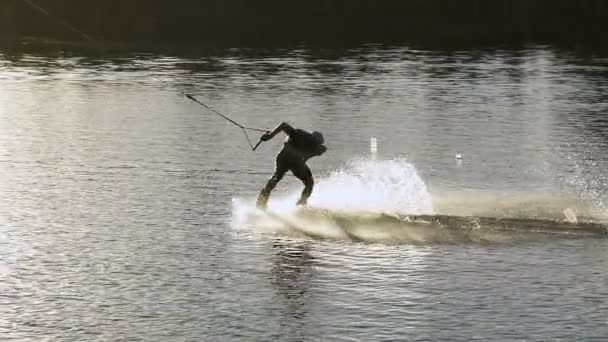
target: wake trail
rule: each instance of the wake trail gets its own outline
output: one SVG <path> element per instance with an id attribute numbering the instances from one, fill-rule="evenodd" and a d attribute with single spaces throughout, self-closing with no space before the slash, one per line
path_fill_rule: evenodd
<path id="1" fill-rule="evenodd" d="M 539 197 L 525 196 L 518 199 L 493 199 L 487 196 L 478 198 L 465 195 L 432 196 L 413 165 L 404 159 L 386 160 L 357 160 L 318 181 L 307 208 L 296 208 L 295 204 L 299 195 L 299 189 L 285 195 L 274 194 L 269 202 L 268 213 L 255 208 L 254 199 L 233 198 L 232 225 L 235 229 L 250 229 L 264 233 L 299 236 L 318 239 L 346 240 L 360 242 L 402 243 L 448 243 L 481 242 L 498 243 L 552 236 L 606 236 L 606 221 L 597 219 L 590 205 L 563 200 L 555 201 L 553 197 Z M 576 205 L 571 208 L 563 205 Z M 537 205 L 530 205 L 531 201 Z"/>

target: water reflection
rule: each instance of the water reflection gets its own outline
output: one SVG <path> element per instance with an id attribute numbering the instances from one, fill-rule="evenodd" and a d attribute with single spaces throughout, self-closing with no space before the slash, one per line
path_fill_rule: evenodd
<path id="1" fill-rule="evenodd" d="M 312 246 L 312 241 L 299 241 L 287 239 L 275 239 L 272 244 L 273 250 L 273 255 L 272 278 L 271 283 L 275 288 L 278 295 L 277 300 L 282 301 L 282 313 L 279 319 L 279 324 L 285 336 L 290 336 L 295 340 L 305 339 L 307 335 L 306 328 L 306 321 L 314 301 L 311 297 L 310 288 L 311 290 L 314 274 L 314 258 L 311 253 Z"/>
<path id="2" fill-rule="evenodd" d="M 277 293 L 284 297 L 287 301 L 291 316 L 300 318 L 306 314 L 305 306 L 308 293 L 313 275 L 314 258 L 311 253 L 311 241 L 300 241 L 278 238 L 273 240 L 273 252 L 272 283 L 276 287 Z"/>

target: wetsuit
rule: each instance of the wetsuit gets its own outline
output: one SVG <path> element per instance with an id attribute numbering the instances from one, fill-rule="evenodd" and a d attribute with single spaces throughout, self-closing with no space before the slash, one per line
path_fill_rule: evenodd
<path id="1" fill-rule="evenodd" d="M 276 167 L 273 175 L 259 195 L 257 203 L 257 207 L 265 207 L 270 193 L 284 176 L 287 171 L 291 171 L 294 175 L 304 183 L 304 188 L 298 203 L 300 205 L 305 205 L 312 192 L 314 184 L 314 180 L 310 169 L 305 162 L 312 157 L 322 155 L 327 149 L 315 135 L 300 129 L 295 129 L 285 123 L 285 127 L 281 128 L 288 136 L 284 146 L 276 158 Z"/>

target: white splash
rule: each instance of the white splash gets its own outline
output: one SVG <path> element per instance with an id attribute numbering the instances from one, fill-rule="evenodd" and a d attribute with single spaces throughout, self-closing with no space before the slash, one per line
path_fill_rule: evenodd
<path id="1" fill-rule="evenodd" d="M 394 160 L 365 160 L 353 162 L 344 169 L 336 171 L 327 178 L 318 181 L 312 196 L 309 201 L 310 206 L 345 211 L 370 211 L 394 214 L 433 214 L 431 197 L 424 183 L 415 170 L 414 166 L 404 159 Z"/>
<path id="2" fill-rule="evenodd" d="M 433 208 L 431 198 L 425 184 L 418 175 L 413 165 L 403 158 L 393 160 L 361 160 L 350 163 L 345 167 L 332 173 L 329 177 L 317 180 L 313 193 L 308 203 L 311 207 L 347 212 L 373 212 L 391 214 L 413 215 L 418 214 L 433 214 Z M 270 198 L 269 208 L 275 212 L 284 213 L 292 211 L 299 196 L 302 188 L 298 187 L 285 196 L 275 192 Z M 234 204 L 233 215 L 243 210 L 244 201 L 236 199 Z"/>
<path id="3" fill-rule="evenodd" d="M 413 165 L 403 159 L 391 160 L 375 160 L 371 159 L 353 162 L 328 176 L 317 181 L 312 195 L 308 203 L 311 208 L 326 209 L 332 211 L 337 215 L 355 215 L 346 217 L 357 217 L 361 219 L 372 217 L 382 220 L 382 214 L 397 215 L 433 214 L 431 198 L 424 183 L 417 173 Z M 255 199 L 233 199 L 232 218 L 232 228 L 237 229 L 254 229 L 259 232 L 302 235 L 302 234 L 333 239 L 351 239 L 344 227 L 336 223 L 331 217 L 326 217 L 324 213 L 313 211 L 308 214 L 295 209 L 302 187 L 293 188 L 287 195 L 276 192 L 271 196 L 268 205 L 270 214 L 255 209 Z M 358 238 L 365 236 L 366 241 L 392 240 L 394 232 L 388 227 L 389 232 L 367 224 L 356 224 L 352 227 L 347 227 L 349 231 L 358 232 Z M 399 229 L 399 234 L 404 234 L 403 229 Z M 412 239 L 416 238 L 408 235 Z"/>

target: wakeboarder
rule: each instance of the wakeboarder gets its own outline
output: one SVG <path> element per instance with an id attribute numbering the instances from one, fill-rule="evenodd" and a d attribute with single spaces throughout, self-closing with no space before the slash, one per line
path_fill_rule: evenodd
<path id="1" fill-rule="evenodd" d="M 282 131 L 288 136 L 282 149 L 276 157 L 276 167 L 273 175 L 261 191 L 256 202 L 256 206 L 261 209 L 265 209 L 271 192 L 281 180 L 287 171 L 291 171 L 294 175 L 303 182 L 304 188 L 296 205 L 305 205 L 313 190 L 314 180 L 310 169 L 305 162 L 312 157 L 322 155 L 327 149 L 324 145 L 324 136 L 319 132 L 315 131 L 311 133 L 300 129 L 295 129 L 284 121 L 273 130 L 265 133 L 261 138 L 261 141 L 268 141 Z"/>

